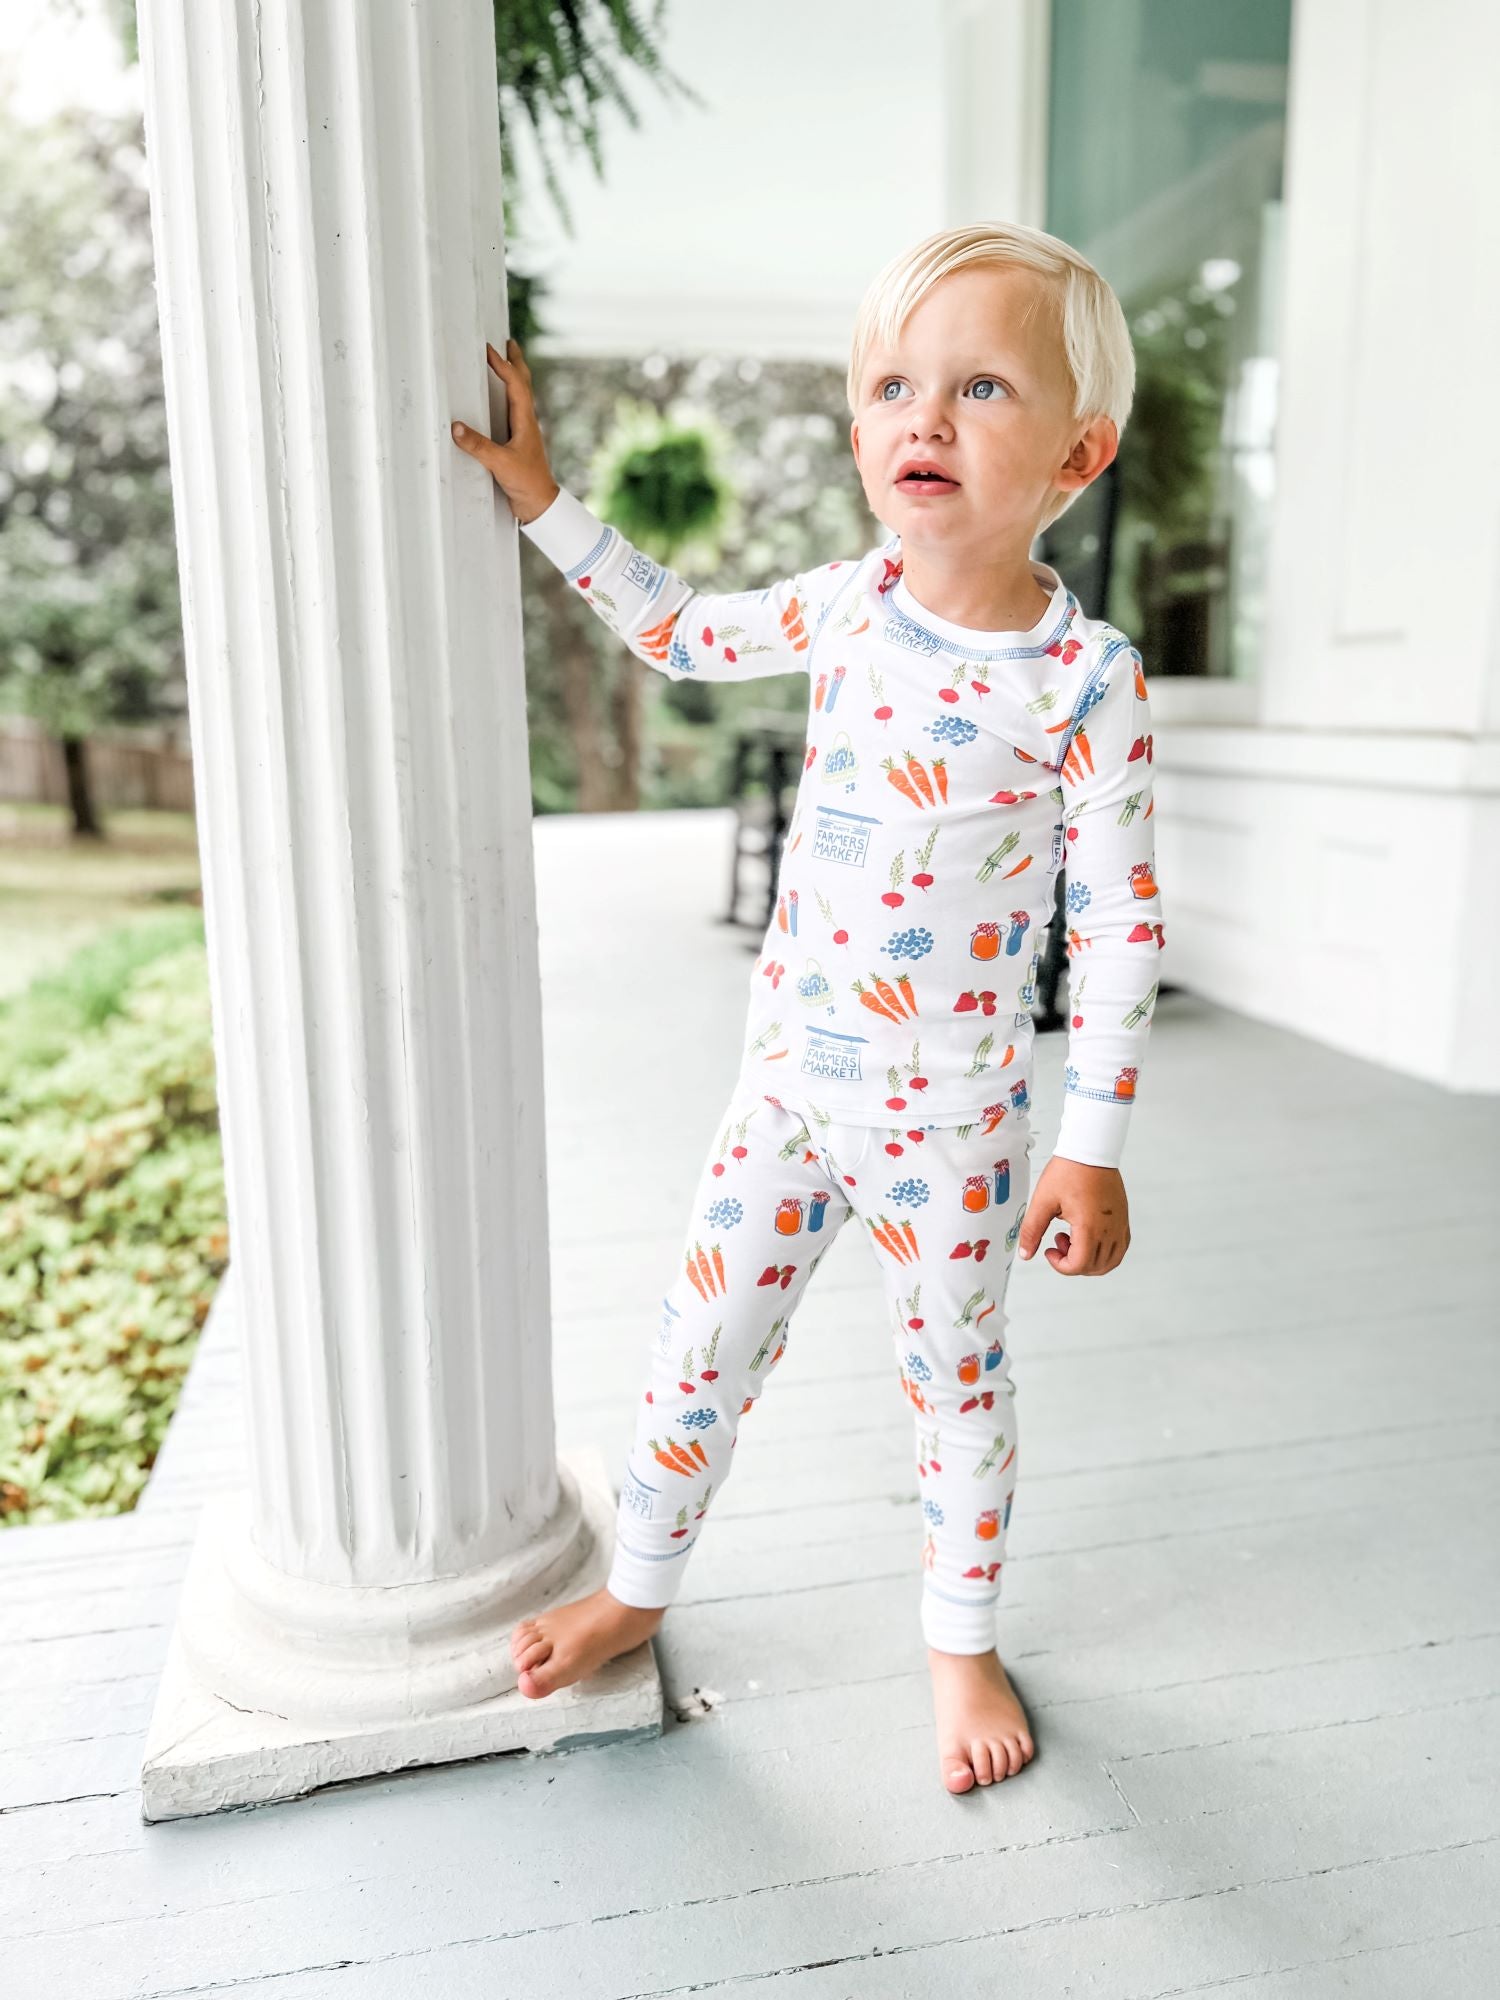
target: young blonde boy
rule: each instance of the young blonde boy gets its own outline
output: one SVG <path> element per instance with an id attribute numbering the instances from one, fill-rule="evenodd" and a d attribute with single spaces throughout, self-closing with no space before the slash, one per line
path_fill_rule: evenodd
<path id="1" fill-rule="evenodd" d="M 521 349 L 488 360 L 508 392 L 509 443 L 454 424 L 454 440 L 492 472 L 523 529 L 631 649 L 670 677 L 744 678 L 802 669 L 809 674 L 808 752 L 777 875 L 777 907 L 752 974 L 744 1061 L 693 1206 L 684 1270 L 669 1290 L 620 1500 L 617 1545 L 605 1587 L 519 1624 L 511 1639 L 521 1692 L 540 1699 L 655 1633 L 728 1467 L 738 1428 L 785 1349 L 795 1304 L 833 1235 L 852 1215 L 867 1229 L 887 1293 L 902 1390 L 913 1407 L 923 1499 L 922 1604 L 943 1783 L 957 1793 L 1015 1774 L 1035 1753 L 1027 1718 L 994 1648 L 994 1610 L 1018 1464 L 1004 1299 L 1013 1252 L 1030 1258 L 1054 1218 L 1067 1222 L 1044 1254 L 1059 1274 L 1102 1276 L 1120 1263 L 1131 1240 L 1120 1158 L 1154 1004 L 1163 934 L 1154 869 L 1149 706 L 1140 657 L 1121 633 L 1084 613 L 1056 573 L 1031 558 L 1033 540 L 1113 460 L 1133 396 L 1134 358 L 1119 301 L 1084 258 L 1054 237 L 1018 226 L 978 225 L 934 234 L 886 266 L 860 304 L 848 373 L 852 447 L 872 513 L 896 530 L 882 546 L 753 591 L 707 596 L 633 548 L 552 477 Z M 1068 1059 L 1058 1143 L 1031 1191 L 1030 1063 L 1038 947 L 1065 867 L 1071 969 Z"/>

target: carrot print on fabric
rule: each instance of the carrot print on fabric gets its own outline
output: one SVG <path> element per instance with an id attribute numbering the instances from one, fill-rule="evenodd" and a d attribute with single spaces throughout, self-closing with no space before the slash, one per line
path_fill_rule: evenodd
<path id="1" fill-rule="evenodd" d="M 1144 669 L 1126 634 L 1084 612 L 1076 596 L 1044 568 L 1049 604 L 1040 642 L 991 650 L 907 600 L 899 534 L 852 560 L 818 561 L 771 586 L 722 594 L 700 591 L 565 493 L 534 539 L 619 639 L 672 676 L 765 677 L 797 664 L 808 678 L 765 789 L 781 786 L 762 855 L 740 1083 L 776 1130 L 764 1157 L 777 1195 L 804 1186 L 802 1230 L 817 1181 L 833 1179 L 814 1119 L 875 1134 L 858 1183 L 873 1204 L 889 1196 L 868 1177 L 946 1149 L 923 1139 L 951 1129 L 973 1133 L 981 1152 L 1029 1124 L 1041 935 L 1060 924 L 1071 979 L 1058 1105 L 1076 1149 L 1101 1160 L 1119 1139 L 1135 1053 L 1147 1043 L 1162 930 L 1154 864 L 1154 742 Z M 764 1241 L 772 1214 L 737 1228 L 760 1207 L 759 1170 L 730 1128 L 708 1163 L 714 1193 L 687 1221 L 710 1239 L 689 1244 L 681 1271 L 704 1303 L 703 1339 L 727 1305 L 730 1252 L 735 1252 L 737 1295 L 798 1287 L 815 1255 L 793 1269 L 790 1231 L 773 1266 Z M 874 1253 L 916 1269 L 917 1222 L 938 1210 L 897 1199 L 910 1224 L 877 1215 Z M 694 1394 L 673 1390 L 672 1414 L 702 1415 L 717 1386 L 703 1367 Z M 928 1221 L 926 1255 L 947 1259 L 950 1238 Z M 938 1528 L 939 1572 L 956 1578 L 951 1539 Z M 658 1505 L 657 1552 L 677 1510 Z M 659 1489 L 658 1471 L 642 1445 L 640 1471 Z M 730 922 L 745 922 L 738 879 Z M 762 1380 L 779 1332 L 750 1380 Z M 1003 974 L 999 991 L 967 984 Z M 669 1270 L 676 1307 L 687 1298 Z M 671 1422 L 684 1444 L 694 1425 Z"/>
<path id="2" fill-rule="evenodd" d="M 672 612 L 658 624 L 639 634 L 638 645 L 654 659 L 665 660 L 671 649 L 679 612 Z"/>
<path id="3" fill-rule="evenodd" d="M 647 1442 L 656 1460 L 668 1469 L 696 1478 L 700 1468 L 690 1460 L 685 1466 L 679 1459 L 680 1447 L 670 1441 L 668 1447 L 664 1449 L 654 1437 Z"/>
<path id="4" fill-rule="evenodd" d="M 923 763 L 910 751 L 903 752 L 909 774 L 929 805 L 935 804 L 935 796 L 930 778 Z"/>
<path id="5" fill-rule="evenodd" d="M 714 1289 L 713 1277 L 706 1257 L 702 1250 L 701 1245 L 695 1245 L 695 1256 L 699 1273 L 706 1288 L 705 1297 L 712 1293 Z"/>
<path id="6" fill-rule="evenodd" d="M 889 782 L 913 804 L 921 809 L 924 803 L 905 771 L 897 768 L 893 758 L 885 758 L 883 763 Z"/>
<path id="7" fill-rule="evenodd" d="M 896 1020 L 903 1018 L 905 1010 L 894 988 L 878 974 L 871 974 L 872 982 L 881 1000 Z"/>
<path id="8" fill-rule="evenodd" d="M 910 1261 L 904 1247 L 883 1222 L 869 1219 L 868 1226 L 876 1242 L 891 1256 L 898 1262 L 903 1263 Z"/>
<path id="9" fill-rule="evenodd" d="M 901 1017 L 900 1013 L 892 1010 L 884 1004 L 877 994 L 867 993 L 861 980 L 852 981 L 851 990 L 857 994 L 862 1004 L 885 1019 L 899 1021 Z"/>
<path id="10" fill-rule="evenodd" d="M 1071 782 L 1075 782 L 1085 771 L 1093 774 L 1094 768 L 1092 756 L 1085 729 L 1081 725 L 1073 738 L 1062 767 L 1064 776 Z"/>

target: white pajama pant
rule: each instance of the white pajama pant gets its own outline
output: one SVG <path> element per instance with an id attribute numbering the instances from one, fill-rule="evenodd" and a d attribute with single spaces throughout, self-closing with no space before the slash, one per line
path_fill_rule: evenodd
<path id="1" fill-rule="evenodd" d="M 863 1226 L 883 1281 L 900 1391 L 913 1415 L 922 1513 L 921 1624 L 928 1645 L 956 1653 L 984 1653 L 996 1646 L 995 1607 L 1018 1467 L 1014 1391 L 1005 1339 L 1007 1281 L 1028 1196 L 1033 1138 L 1025 1079 L 1010 1079 L 1007 1114 L 961 1127 L 814 1126 L 742 1078 L 732 1094 L 695 1194 L 681 1265 L 666 1294 L 621 1493 L 608 1589 L 634 1607 L 672 1604 L 710 1506 L 729 1476 L 738 1430 L 786 1351 L 793 1312 L 824 1251 L 851 1215 Z"/>

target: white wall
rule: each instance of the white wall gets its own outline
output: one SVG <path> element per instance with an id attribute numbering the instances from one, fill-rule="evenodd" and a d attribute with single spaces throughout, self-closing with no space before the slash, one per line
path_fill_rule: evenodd
<path id="1" fill-rule="evenodd" d="M 1500 962 L 1500 408 L 1489 386 L 1500 301 L 1500 133 L 1492 103 L 1500 62 L 1500 15 L 1469 0 L 1430 0 L 1418 11 L 1384 0 L 1300 0 L 1294 9 L 1281 362 L 1267 641 L 1254 686 L 1230 690 L 1159 683 L 1159 837 L 1172 979 L 1269 1020 L 1286 1021 L 1338 1047 L 1463 1090 L 1500 1090 L 1496 995 Z M 1242 726 L 1211 726 L 1221 696 L 1248 702 Z"/>
<path id="2" fill-rule="evenodd" d="M 660 346 L 845 362 L 858 299 L 878 270 L 902 248 L 954 220 L 971 218 L 976 197 L 1000 202 L 999 215 L 1036 196 L 1035 129 L 1020 113 L 1027 28 L 1042 11 L 1026 0 L 999 9 L 975 0 L 761 0 L 753 9 L 675 1 L 664 22 L 664 62 L 708 100 L 702 109 L 665 97 L 633 67 L 621 79 L 643 122 L 635 131 L 612 106 L 601 113 L 606 183 L 581 155 L 559 162 L 559 177 L 573 211 L 577 235 L 566 236 L 543 184 L 528 126 L 516 131 L 512 148 L 526 193 L 524 232 L 510 248 L 514 263 L 550 281 L 548 351 L 636 353 Z M 1010 165 L 1010 148 L 1031 144 L 1025 167 Z"/>

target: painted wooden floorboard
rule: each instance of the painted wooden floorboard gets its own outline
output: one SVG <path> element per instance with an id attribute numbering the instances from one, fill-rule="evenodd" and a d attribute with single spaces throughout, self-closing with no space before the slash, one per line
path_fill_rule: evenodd
<path id="1" fill-rule="evenodd" d="M 120 1978 L 119 1963 L 150 1959 L 153 1994 L 190 1989 L 210 1934 L 224 1979 L 295 1993 L 323 1990 L 288 1974 L 287 1939 L 297 1936 L 309 1966 L 357 1966 L 345 1990 L 405 1994 L 421 1969 L 447 1992 L 558 1992 L 604 2000 L 620 1995 L 622 1966 L 651 1967 L 656 1981 L 640 1993 L 754 1986 L 819 1958 L 851 1982 L 826 1992 L 992 1991 L 983 1978 L 1023 1980 L 1106 1965 L 1119 1983 L 1096 1990 L 1142 1993 L 1166 1942 L 1192 1978 L 1223 1977 L 1239 1964 L 1247 1926 L 1263 1924 L 1304 1956 L 1337 1948 L 1357 1922 L 1364 1950 L 1408 1937 L 1392 1906 L 1415 1887 L 1423 1897 L 1420 1936 L 1449 1936 L 1500 1883 L 1500 1852 L 1480 1789 L 1500 1777 L 1493 1697 L 1486 1731 L 1444 1741 L 1426 1716 L 1286 1734 L 1235 1759 L 1223 1776 L 1260 1783 L 1225 1810 L 1140 1813 L 1112 1767 L 1095 1788 L 1075 1787 L 1059 1817 L 1044 1827 L 991 1790 L 940 1854 L 922 1853 L 913 1836 L 937 1829 L 897 1826 L 879 1802 L 883 1776 L 919 1783 L 921 1726 L 883 1730 L 881 1772 L 848 1769 L 849 1742 L 814 1744 L 803 1757 L 738 1748 L 732 1760 L 699 1753 L 698 1769 L 736 1809 L 737 1838 L 721 1850 L 711 1889 L 696 1854 L 713 1813 L 682 1814 L 682 1775 L 660 1758 L 641 1774 L 636 1802 L 642 1812 L 669 1807 L 686 1821 L 666 1844 L 660 1899 L 646 1906 L 600 1845 L 638 1823 L 598 1796 L 587 1850 L 541 1842 L 557 1875 L 550 1894 L 521 1899 L 497 1839 L 520 1829 L 492 1823 L 486 1851 L 477 1826 L 447 1828 L 436 1862 L 431 1848 L 397 1874 L 346 1871 L 335 1884 L 220 1882 L 218 1896 L 194 1909 L 113 1917 L 13 1941 L 13 1968 L 107 2000 L 142 1990 Z M 831 1787 L 865 1805 L 857 1831 L 831 1847 L 817 1837 L 817 1798 Z M 1417 1757 L 1432 1767 L 1433 1790 L 1407 1804 L 1384 1781 L 1389 1766 Z M 1337 1926 L 1320 1933 L 1328 1888 L 1338 1890 Z M 586 1870 L 599 1910 L 579 1911 Z M 774 1839 L 783 1870 L 769 1868 L 766 1846 Z M 780 1831 L 800 1819 L 801 1839 Z M 456 1842 L 467 1832 L 469 1866 Z"/>
<path id="2" fill-rule="evenodd" d="M 940 1788 L 918 1606 L 921 1495 L 887 1303 L 871 1244 L 846 1227 L 798 1308 L 774 1383 L 741 1428 L 735 1466 L 656 1643 L 669 1707 L 661 1739 L 549 1758 L 507 1757 L 404 1773 L 274 1806 L 147 1828 L 138 1810 L 139 1751 L 202 1498 L 243 1480 L 242 1389 L 230 1275 L 147 1493 L 132 1516 L 0 1534 L 0 1990 L 8 2000 L 135 2000 L 193 1992 L 282 2000 L 531 1994 L 592 2000 L 722 1991 L 726 2000 L 917 2000 L 953 1994 L 1245 2000 L 1453 2000 L 1500 1990 L 1500 1566 L 1500 1373 L 1500 1107 L 1395 1076 L 1273 1025 L 1165 994 L 1125 1167 L 1135 1242 L 1122 1268 L 1095 1282 L 1018 1264 L 1007 1300 L 1021 1467 L 999 1618 L 1000 1648 L 1032 1719 L 1039 1755 L 1017 1778 L 955 1800 Z M 723 892 L 722 815 L 538 822 L 558 1442 L 598 1445 L 618 1477 L 665 1287 L 731 1083 L 754 951 L 705 919 Z M 705 1032 L 674 1037 L 651 973 L 657 949 L 688 969 Z M 1056 1132 L 1063 1041 L 1038 1041 L 1038 1168 Z M 608 936 L 616 1004 L 594 1008 L 589 965 Z M 630 923 L 630 895 L 659 898 L 661 926 Z M 670 1038 L 672 1088 L 656 1072 Z"/>

